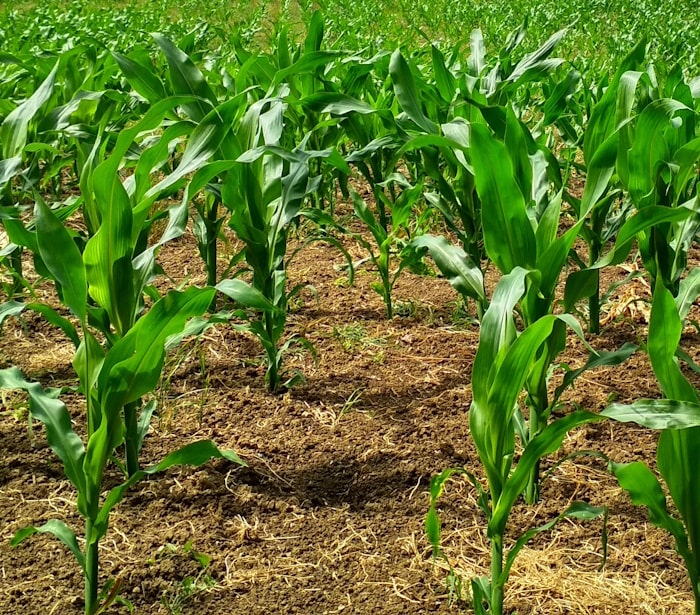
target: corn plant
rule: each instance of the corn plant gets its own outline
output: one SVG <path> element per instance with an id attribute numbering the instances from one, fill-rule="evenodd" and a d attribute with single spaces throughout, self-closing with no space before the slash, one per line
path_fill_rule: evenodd
<path id="1" fill-rule="evenodd" d="M 470 104 L 460 106 L 456 101 L 458 94 L 456 78 L 448 68 L 441 53 L 434 46 L 431 50 L 436 83 L 428 83 L 414 66 L 405 59 L 399 49 L 391 56 L 390 71 L 396 97 L 405 117 L 399 124 L 401 131 L 409 135 L 395 157 L 411 152 L 416 161 L 417 174 L 425 174 L 427 185 L 432 187 L 423 194 L 427 203 L 439 211 L 449 229 L 458 237 L 461 247 L 449 244 L 444 238 L 428 234 L 420 234 L 409 243 L 405 252 L 405 258 L 414 262 L 429 250 L 436 265 L 466 300 L 471 297 L 475 302 L 480 317 L 487 306 L 481 264 L 485 259 L 481 223 L 480 202 L 475 189 L 473 171 L 465 156 L 469 141 L 467 122 L 460 116 L 446 122 L 456 107 L 460 108 L 456 113 L 479 112 Z"/>
<path id="2" fill-rule="evenodd" d="M 668 425 L 659 436 L 657 451 L 658 470 L 672 499 L 675 510 L 669 508 L 666 495 L 656 475 L 643 462 L 623 463 L 610 463 L 611 468 L 623 489 L 627 491 L 635 504 L 647 507 L 650 522 L 673 535 L 677 552 L 683 558 L 693 591 L 696 615 L 700 612 L 700 495 L 697 488 L 697 460 L 700 449 L 700 426 Z M 693 274 L 680 282 L 680 294 L 675 298 L 659 276 L 656 283 L 649 326 L 647 348 L 653 369 L 666 399 L 656 400 L 640 400 L 628 406 L 617 406 L 629 413 L 628 420 L 645 425 L 644 417 L 651 413 L 673 408 L 690 413 L 700 408 L 700 398 L 697 391 L 684 376 L 680 368 L 676 352 L 681 336 L 685 318 L 698 290 Z"/>
<path id="3" fill-rule="evenodd" d="M 531 372 L 538 369 L 538 357 L 552 336 L 558 336 L 558 327 L 570 325 L 582 335 L 576 322 L 569 316 L 546 315 L 529 326 L 518 336 L 513 315 L 513 308 L 526 291 L 526 280 L 536 275 L 517 266 L 500 280 L 481 323 L 480 338 L 472 374 L 473 400 L 469 413 L 470 431 L 486 475 L 488 488 L 485 492 L 475 476 L 471 480 L 479 492 L 478 503 L 487 520 L 487 535 L 491 544 L 491 578 L 473 580 L 472 585 L 475 612 L 479 615 L 503 615 L 504 588 L 514 561 L 519 551 L 536 534 L 549 529 L 564 516 L 591 518 L 602 514 L 603 510 L 590 506 L 575 504 L 553 520 L 540 527 L 529 529 L 506 551 L 504 541 L 509 514 L 513 506 L 527 485 L 534 470 L 543 456 L 558 450 L 567 432 L 579 425 L 603 418 L 583 411 L 570 414 L 549 424 L 531 438 L 523 440 L 523 451 L 515 465 L 516 433 L 523 431 L 517 408 L 517 401 Z M 458 470 L 450 469 L 431 480 L 431 508 L 425 523 L 435 554 L 439 556 L 440 526 L 436 505 L 446 480 Z"/>
<path id="4" fill-rule="evenodd" d="M 589 297 L 589 329 L 594 332 L 598 330 L 600 307 L 599 271 L 603 267 L 624 261 L 631 249 L 630 230 L 634 229 L 643 261 L 654 285 L 658 275 L 675 294 L 686 266 L 688 249 L 698 229 L 698 208 L 697 185 L 694 169 L 700 156 L 700 138 L 697 133 L 697 120 L 692 89 L 676 72 L 669 76 L 672 97 L 651 98 L 656 90 L 649 86 L 651 75 L 635 70 L 643 60 L 645 44 L 643 40 L 627 56 L 602 97 L 593 109 L 584 139 L 584 156 L 589 167 L 582 202 L 572 201 L 575 213 L 579 220 L 583 212 L 588 218 L 580 231 L 589 248 L 589 262 L 567 280 L 566 309 L 572 309 L 575 302 L 583 297 Z M 614 248 L 603 255 L 604 245 L 614 240 Z M 613 204 L 621 199 L 623 204 L 620 212 L 614 212 Z M 616 177 L 624 192 L 611 186 Z"/>
<path id="5" fill-rule="evenodd" d="M 380 281 L 371 286 L 382 298 L 386 308 L 386 319 L 394 318 L 392 293 L 393 289 L 403 269 L 411 264 L 410 259 L 402 258 L 401 247 L 405 242 L 404 236 L 410 239 L 410 224 L 413 211 L 423 192 L 421 184 L 412 185 L 402 174 L 394 173 L 388 177 L 386 181 L 378 184 L 378 188 L 386 189 L 396 195 L 391 202 L 383 192 L 377 192 L 383 204 L 377 208 L 384 212 L 384 216 L 374 214 L 363 198 L 353 190 L 352 195 L 355 214 L 364 224 L 370 232 L 374 242 L 367 241 L 361 234 L 354 234 L 355 238 L 369 254 L 369 258 L 378 271 Z M 394 186 L 400 186 L 399 191 Z"/>
<path id="6" fill-rule="evenodd" d="M 700 226 L 697 169 L 697 164 L 700 159 L 700 124 L 696 102 L 700 97 L 694 97 L 691 88 L 682 78 L 682 72 L 678 69 L 668 77 L 671 86 L 667 96 L 656 99 L 643 106 L 640 112 L 622 129 L 617 161 L 617 170 L 637 210 L 641 211 L 650 206 L 689 209 L 694 213 L 675 223 L 661 223 L 638 235 L 640 254 L 654 286 L 657 278 L 661 279 L 674 295 L 678 293 L 679 282 L 686 269 L 688 250 Z M 636 78 L 642 80 L 647 75 L 641 75 Z"/>
<path id="7" fill-rule="evenodd" d="M 301 378 L 300 374 L 293 374 L 285 381 L 282 363 L 285 354 L 292 345 L 301 344 L 310 349 L 310 344 L 303 338 L 291 338 L 282 344 L 289 301 L 303 289 L 303 285 L 287 289 L 287 258 L 288 236 L 292 224 L 302 216 L 306 215 L 330 225 L 334 222 L 318 210 L 307 211 L 303 209 L 304 198 L 318 188 L 320 177 L 309 177 L 309 160 L 319 157 L 333 157 L 337 165 L 344 166 L 342 159 L 328 151 L 305 151 L 305 140 L 290 152 L 282 146 L 285 103 L 278 98 L 260 100 L 251 106 L 243 119 L 237 137 L 244 151 L 221 185 L 222 202 L 231 213 L 229 224 L 245 247 L 241 253 L 252 276 L 252 285 L 258 296 L 264 298 L 265 311 L 240 312 L 247 322 L 242 328 L 256 336 L 263 345 L 266 359 L 266 382 L 270 392 L 278 392 L 281 386 L 291 386 Z M 228 291 L 231 287 L 225 279 L 219 286 L 222 292 L 238 299 Z M 325 236 L 325 240 L 333 242 L 332 238 Z M 244 269 L 234 274 L 241 275 Z"/>
<path id="8" fill-rule="evenodd" d="M 81 177 L 82 211 L 88 234 L 87 238 L 75 236 L 71 240 L 79 251 L 90 300 L 84 307 L 91 326 L 101 331 L 108 348 L 127 335 L 143 312 L 145 293 L 155 300 L 160 297 L 151 284 L 156 272 L 156 253 L 163 243 L 183 233 L 187 217 L 187 197 L 181 205 L 170 210 L 170 221 L 160 239 L 147 247 L 149 230 L 157 216 L 151 217 L 151 206 L 157 199 L 179 189 L 189 174 L 200 169 L 200 176 L 208 170 L 201 168 L 217 147 L 217 132 L 211 129 L 219 125 L 220 113 L 215 109 L 193 131 L 178 169 L 152 187 L 149 175 L 167 153 L 167 146 L 173 132 L 166 128 L 161 141 L 144 150 L 130 178 L 123 183 L 118 174 L 124 156 L 139 134 L 159 127 L 165 115 L 178 105 L 192 102 L 192 97 L 176 97 L 161 100 L 135 125 L 121 132 L 109 157 L 98 164 L 94 158 L 99 155 L 100 143 L 96 145 Z M 39 227 L 39 216 L 58 235 L 61 221 L 37 196 L 36 219 L 32 226 L 25 226 L 20 220 L 4 220 L 6 229 L 13 243 L 27 248 L 33 253 L 37 270 L 43 275 L 54 280 L 59 295 L 69 308 L 74 309 L 67 301 L 65 285 L 70 279 L 57 277 L 46 260 L 52 256 L 42 244 L 42 231 Z M 139 468 L 138 455 L 142 440 L 139 427 L 140 401 L 132 399 L 123 409 L 125 429 L 125 465 L 128 474 L 133 475 Z M 52 323 L 59 326 L 78 345 L 78 334 L 74 326 L 50 307 L 27 304 L 27 308 L 39 311 Z M 152 405 L 143 411 L 142 421 L 147 425 L 153 409 Z M 62 219 L 74 212 L 74 207 L 67 206 L 60 208 Z M 22 307 L 12 304 L 6 313 L 17 314 Z M 183 128 L 175 126 L 180 135 Z"/>
<path id="9" fill-rule="evenodd" d="M 573 242 L 580 230 L 587 214 L 583 215 L 573 227 L 557 238 L 561 204 L 561 190 L 552 197 L 548 196 L 546 181 L 554 175 L 545 167 L 553 167 L 557 176 L 557 165 L 547 153 L 535 145 L 524 126 L 519 130 L 513 115 L 506 111 L 504 141 L 496 138 L 483 125 L 471 124 L 471 149 L 477 189 L 482 202 L 482 219 L 486 252 L 501 272 L 508 273 L 514 266 L 525 266 L 540 273 L 530 284 L 518 307 L 526 327 L 552 312 L 556 297 L 555 293 L 560 274 L 566 265 Z M 537 368 L 529 374 L 526 384 L 529 413 L 528 437 L 535 437 L 546 425 L 552 406 L 547 387 L 549 365 L 565 345 L 565 328 L 559 325 L 538 356 Z M 639 230 L 649 228 L 670 214 L 666 208 L 653 208 L 644 216 L 632 216 L 621 228 L 615 248 L 607 261 L 600 258 L 595 267 L 626 258 L 633 238 Z M 604 160 L 592 166 L 590 179 L 592 186 L 582 204 L 583 210 L 589 212 L 606 188 L 609 171 Z M 532 503 L 537 499 L 538 470 L 535 466 L 525 499 Z M 623 362 L 629 354 L 621 349 L 617 357 Z M 670 216 L 685 215 L 690 212 L 671 212 Z"/>
<path id="10" fill-rule="evenodd" d="M 45 424 L 50 446 L 63 462 L 65 473 L 78 492 L 77 507 L 85 522 L 85 551 L 79 548 L 76 537 L 64 523 L 54 520 L 38 528 L 29 528 L 17 533 L 12 543 L 17 544 L 35 532 L 51 532 L 72 551 L 83 571 L 85 583 L 85 614 L 94 615 L 101 607 L 98 597 L 98 543 L 108 530 L 109 513 L 124 496 L 127 489 L 145 476 L 177 464 L 200 465 L 212 457 L 224 457 L 240 463 L 236 454 L 220 452 L 209 440 L 192 444 L 166 457 L 162 462 L 144 470 L 134 469 L 123 483 L 111 489 L 106 497 L 102 498 L 105 471 L 117 448 L 125 442 L 128 450 L 133 446 L 137 455 L 146 433 L 152 408 L 144 410 L 138 423 L 132 425 L 128 416 L 122 418 L 123 412 L 154 389 L 159 380 L 168 338 L 181 332 L 189 318 L 202 315 L 212 300 L 215 290 L 191 288 L 184 292 L 171 292 L 154 304 L 152 308 L 115 342 L 101 344 L 88 324 L 90 305 L 88 293 L 96 284 L 91 262 L 79 250 L 68 231 L 46 205 L 39 201 L 36 206 L 37 248 L 43 262 L 59 286 L 63 300 L 79 322 L 79 342 L 73 362 L 86 402 L 86 435 L 84 443 L 73 429 L 67 408 L 55 395 L 44 391 L 39 384 L 26 382 L 19 371 L 13 368 L 1 371 L 0 384 L 5 388 L 23 388 L 29 393 L 31 415 Z M 131 443 L 126 438 L 130 429 L 135 429 Z M 103 252 L 103 259 L 116 266 L 120 259 L 110 261 Z M 119 232 L 117 221 L 111 230 Z M 105 598 L 111 601 L 117 594 L 111 594 Z M 98 287 L 106 292 L 107 284 Z"/>
<path id="11" fill-rule="evenodd" d="M 516 51 L 524 39 L 526 28 L 525 24 L 512 33 L 494 65 L 490 68 L 480 30 L 473 30 L 470 41 L 470 55 L 465 64 L 458 68 L 454 51 L 449 61 L 434 47 L 430 50 L 435 83 L 429 83 L 398 51 L 392 56 L 391 75 L 398 101 L 405 115 L 411 120 L 414 131 L 420 131 L 401 150 L 415 149 L 420 152 L 420 170 L 431 179 L 431 189 L 426 194 L 427 201 L 439 210 L 451 231 L 456 234 L 462 247 L 448 244 L 444 239 L 429 235 L 415 239 L 411 247 L 419 255 L 429 250 L 437 266 L 463 296 L 474 300 L 480 317 L 488 305 L 483 284 L 483 268 L 490 257 L 484 229 L 482 196 L 477 188 L 475 177 L 477 161 L 489 159 L 470 146 L 472 126 L 487 121 L 520 159 L 517 163 L 518 178 L 528 203 L 532 202 L 539 216 L 544 208 L 542 185 L 546 177 L 559 189 L 562 183 L 559 170 L 546 148 L 537 146 L 530 133 L 522 126 L 523 138 L 516 117 L 521 110 L 516 101 L 523 91 L 534 87 L 537 82 L 551 78 L 562 60 L 549 57 L 564 34 L 564 30 L 555 34 L 537 50 L 516 60 Z M 569 93 L 578 78 L 573 73 L 554 88 L 544 108 L 540 125 L 553 123 L 561 118 Z M 539 159 L 530 171 L 524 158 L 529 154 Z"/>
<path id="12" fill-rule="evenodd" d="M 516 267 L 499 281 L 488 309 L 482 319 L 478 347 L 472 371 L 473 400 L 469 412 L 470 431 L 486 476 L 486 491 L 477 477 L 460 468 L 447 469 L 431 481 L 431 505 L 426 520 L 426 530 L 436 556 L 440 557 L 440 522 L 437 512 L 437 502 L 448 479 L 456 473 L 467 474 L 478 493 L 477 502 L 486 519 L 486 533 L 491 545 L 490 577 L 472 580 L 473 605 L 477 615 L 502 615 L 504 611 L 505 586 L 517 554 L 527 542 L 537 534 L 550 529 L 565 516 L 588 520 L 604 513 L 604 509 L 576 502 L 543 526 L 528 529 L 508 546 L 506 542 L 508 519 L 513 506 L 529 483 L 542 458 L 558 450 L 566 434 L 575 427 L 609 418 L 620 421 L 636 420 L 648 427 L 661 428 L 700 425 L 700 406 L 691 409 L 666 406 L 633 408 L 613 406 L 598 414 L 580 410 L 551 421 L 532 437 L 526 435 L 518 400 L 532 373 L 540 370 L 541 355 L 547 356 L 550 337 L 558 338 L 558 326 L 570 327 L 583 340 L 583 333 L 577 321 L 569 315 L 544 315 L 521 332 L 517 332 L 513 311 L 518 302 L 527 292 L 527 282 L 538 274 Z M 568 385 L 587 368 L 619 363 L 618 353 L 592 353 L 585 367 L 567 374 Z M 522 448 L 516 462 L 516 435 L 520 436 Z"/>
<path id="13" fill-rule="evenodd" d="M 621 200 L 621 192 L 615 188 L 614 178 L 616 149 L 619 137 L 619 128 L 631 104 L 629 93 L 629 81 L 624 77 L 628 72 L 637 68 L 644 59 L 646 43 L 641 40 L 621 63 L 611 80 L 603 84 L 606 88 L 600 98 L 592 107 L 584 133 L 582 149 L 586 179 L 582 196 L 580 200 L 567 192 L 564 197 L 572 206 L 572 210 L 577 220 L 584 220 L 579 235 L 586 242 L 588 249 L 588 263 L 579 262 L 580 272 L 576 272 L 567 279 L 567 310 L 573 309 L 572 293 L 583 288 L 587 289 L 589 310 L 588 316 L 589 332 L 598 333 L 600 325 L 600 284 L 599 269 L 589 268 L 600 259 L 606 244 L 615 239 L 621 224 L 625 222 L 627 208 L 623 208 L 621 215 L 615 216 L 615 204 Z M 583 294 L 578 292 L 579 299 Z"/>

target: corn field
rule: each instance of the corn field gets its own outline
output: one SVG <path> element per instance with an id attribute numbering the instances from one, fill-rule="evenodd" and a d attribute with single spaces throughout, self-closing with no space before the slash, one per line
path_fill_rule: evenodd
<path id="1" fill-rule="evenodd" d="M 0 611 L 8 613 L 259 613 L 700 614 L 700 494 L 692 480 L 700 466 L 700 31 L 690 0 L 676 4 L 576 1 L 569 5 L 510 3 L 388 5 L 379 0 L 334 5 L 128 2 L 109 8 L 92 1 L 0 6 L 0 387 L 3 460 L 0 469 L 2 525 Z"/>

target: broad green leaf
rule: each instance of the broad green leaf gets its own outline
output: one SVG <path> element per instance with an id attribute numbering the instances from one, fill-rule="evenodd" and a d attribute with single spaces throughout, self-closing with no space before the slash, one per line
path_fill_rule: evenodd
<path id="1" fill-rule="evenodd" d="M 637 121 L 634 138 L 628 159 L 629 171 L 629 189 L 631 198 L 638 206 L 643 205 L 653 204 L 653 200 L 647 203 L 648 198 L 652 196 L 655 189 L 659 162 L 668 161 L 670 155 L 669 146 L 663 133 L 671 127 L 671 119 L 678 111 L 687 110 L 686 106 L 679 102 L 672 99 L 659 99 L 652 102 L 645 107 Z"/>
<path id="2" fill-rule="evenodd" d="M 7 317 L 17 316 L 25 310 L 26 304 L 16 301 L 10 300 L 12 301 L 7 301 L 0 306 L 0 328 Z"/>
<path id="3" fill-rule="evenodd" d="M 21 389 L 28 392 L 30 403 L 30 411 L 33 417 L 42 422 L 45 426 L 48 443 L 52 449 L 61 460 L 64 466 L 65 474 L 79 492 L 84 491 L 85 487 L 82 465 L 85 452 L 82 441 L 72 429 L 71 418 L 64 403 L 48 393 L 38 384 L 27 382 L 18 368 L 14 367 L 0 370 L 0 388 L 7 389 Z"/>
<path id="4" fill-rule="evenodd" d="M 200 289 L 192 287 L 183 292 L 172 291 L 156 303 L 151 308 L 108 352 L 99 379 L 98 388 L 101 392 L 103 407 L 121 407 L 126 404 L 137 400 L 143 395 L 153 390 L 157 384 L 164 357 L 164 346 L 168 337 L 178 333 L 190 318 L 200 316 L 207 310 L 215 293 L 215 289 L 211 288 Z"/>
<path id="5" fill-rule="evenodd" d="M 75 534 L 64 522 L 53 518 L 43 525 L 38 527 L 27 527 L 15 533 L 11 541 L 11 546 L 16 547 L 28 537 L 37 533 L 50 533 L 60 540 L 72 553 L 83 571 L 85 571 L 85 557 L 81 551 Z"/>
<path id="6" fill-rule="evenodd" d="M 630 343 L 626 343 L 617 350 L 609 352 L 605 351 L 598 353 L 591 353 L 583 367 L 568 371 L 565 375 L 560 386 L 556 390 L 555 396 L 558 398 L 563 391 L 574 383 L 577 378 L 588 370 L 606 366 L 612 366 L 619 365 L 626 361 L 637 349 L 636 345 Z"/>
<path id="7" fill-rule="evenodd" d="M 198 170 L 210 160 L 221 146 L 229 132 L 234 118 L 246 99 L 242 94 L 227 101 L 209 112 L 198 124 L 193 131 L 188 141 L 181 161 L 176 170 L 171 173 L 146 193 L 146 199 L 148 203 L 163 194 L 166 190 L 175 185 L 187 176 Z"/>
<path id="8" fill-rule="evenodd" d="M 700 427 L 700 403 L 687 401 L 679 401 L 667 399 L 641 399 L 629 404 L 611 404 L 600 415 L 622 422 L 632 422 L 647 428 L 660 430 L 675 429 L 685 429 L 693 427 Z"/>
<path id="9" fill-rule="evenodd" d="M 678 294 L 675 299 L 679 316 L 682 322 L 685 320 L 694 302 L 700 294 L 700 267 L 694 267 L 688 273 L 684 279 L 680 282 Z"/>
<path id="10" fill-rule="evenodd" d="M 136 57 L 128 57 L 113 51 L 112 55 L 117 62 L 132 88 L 151 103 L 155 103 L 167 97 L 164 85 L 155 73 L 152 65 L 148 65 L 141 61 Z"/>
<path id="11" fill-rule="evenodd" d="M 0 129 L 0 141 L 2 143 L 3 159 L 9 159 L 20 156 L 27 142 L 29 124 L 43 106 L 51 98 L 60 63 L 60 59 L 54 66 L 52 70 L 42 83 L 29 98 L 12 111 L 4 120 Z"/>
<path id="12" fill-rule="evenodd" d="M 294 63 L 290 66 L 279 71 L 275 75 L 272 85 L 277 86 L 293 75 L 299 75 L 307 73 L 312 73 L 325 66 L 335 59 L 339 56 L 339 52 L 331 51 L 318 51 L 308 52 L 303 55 Z"/>
<path id="13" fill-rule="evenodd" d="M 629 493 L 634 504 L 646 506 L 649 513 L 649 517 L 653 524 L 669 532 L 675 539 L 678 552 L 688 561 L 690 557 L 687 538 L 682 523 L 676 519 L 669 513 L 666 503 L 666 498 L 657 478 L 646 465 L 640 462 L 625 464 L 611 463 L 610 466 L 622 488 Z"/>
<path id="14" fill-rule="evenodd" d="M 398 49 L 392 55 L 390 63 L 390 73 L 397 99 L 403 110 L 409 118 L 423 131 L 430 134 L 437 134 L 439 131 L 439 127 L 423 113 L 418 97 L 418 93 L 414 77 L 408 64 Z"/>
<path id="15" fill-rule="evenodd" d="M 448 102 L 452 101 L 457 91 L 457 84 L 454 76 L 447 67 L 444 56 L 441 52 L 435 45 L 431 45 L 431 52 L 432 64 L 435 77 L 436 85 L 440 94 L 444 101 Z"/>
<path id="16" fill-rule="evenodd" d="M 22 164 L 22 156 L 16 156 L 14 157 L 0 160 L 0 189 L 19 172 Z"/>
<path id="17" fill-rule="evenodd" d="M 77 246 L 64 226 L 43 201 L 39 198 L 36 203 L 35 208 L 38 250 L 45 265 L 62 288 L 64 302 L 81 321 L 85 321 L 87 308 L 87 285 L 85 269 L 82 257 Z"/>
<path id="18" fill-rule="evenodd" d="M 618 233 L 614 247 L 588 268 L 572 274 L 566 281 L 565 298 L 565 305 L 570 308 L 578 301 L 593 294 L 593 278 L 590 272 L 623 262 L 629 254 L 633 242 L 639 233 L 644 232 L 658 224 L 683 221 L 694 213 L 685 207 L 673 208 L 650 205 L 639 210 L 624 223 Z"/>
<path id="19" fill-rule="evenodd" d="M 670 292 L 659 279 L 655 288 L 649 325 L 648 350 L 653 370 L 666 397 L 677 400 L 699 403 L 698 394 L 682 374 L 675 354 L 675 350 L 680 341 L 683 325 L 678 313 L 675 300 Z"/>
<path id="20" fill-rule="evenodd" d="M 93 183 L 95 194 L 95 204 L 100 213 L 101 223 L 96 232 L 86 245 L 83 257 L 90 296 L 102 307 L 106 310 L 118 336 L 123 336 L 131 326 L 135 316 L 136 307 L 133 281 L 132 208 L 127 194 L 117 174 L 110 169 L 111 165 L 103 164 L 96 168 L 93 174 Z"/>
<path id="21" fill-rule="evenodd" d="M 513 505 L 525 488 L 532 470 L 543 457 L 556 451 L 560 448 L 564 438 L 569 431 L 581 425 L 604 420 L 603 416 L 584 411 L 578 411 L 556 420 L 546 426 L 542 432 L 528 443 L 515 469 L 508 478 L 498 501 L 494 503 L 493 516 L 488 531 L 488 536 L 503 535 L 508 518 Z"/>
<path id="22" fill-rule="evenodd" d="M 218 458 L 227 460 L 242 466 L 248 465 L 232 450 L 221 450 L 210 440 L 202 440 L 187 445 L 170 454 L 158 463 L 148 468 L 140 470 L 133 475 L 124 483 L 111 489 L 104 501 L 95 520 L 94 526 L 95 530 L 94 541 L 98 540 L 107 532 L 110 512 L 123 498 L 127 490 L 146 476 L 166 470 L 177 465 L 184 465 L 198 467 L 206 463 L 210 460 Z"/>
<path id="23" fill-rule="evenodd" d="M 555 33 L 543 44 L 536 50 L 524 56 L 514 68 L 508 78 L 508 81 L 517 82 L 522 79 L 525 75 L 542 66 L 546 67 L 545 74 L 563 62 L 561 59 L 552 60 L 547 59 L 561 39 L 565 36 L 567 29 L 565 28 Z"/>
<path id="24" fill-rule="evenodd" d="M 183 108 L 190 117 L 196 122 L 201 121 L 217 103 L 216 97 L 201 72 L 187 55 L 162 34 L 155 33 L 151 34 L 168 60 L 170 80 L 175 94 L 193 95 L 199 97 L 200 101 L 183 104 Z"/>
<path id="25" fill-rule="evenodd" d="M 276 309 L 273 305 L 259 290 L 239 279 L 227 279 L 220 282 L 215 288 L 244 307 L 251 308 L 263 311 L 273 311 Z"/>
<path id="26" fill-rule="evenodd" d="M 524 198 L 517 184 L 512 163 L 505 145 L 492 136 L 488 128 L 480 124 L 472 124 L 470 156 L 474 167 L 476 188 L 482 203 L 482 220 L 485 248 L 490 258 L 505 275 L 518 266 L 534 269 L 536 258 L 536 241 L 532 225 L 526 211 Z"/>
<path id="27" fill-rule="evenodd" d="M 26 309 L 39 313 L 51 324 L 60 328 L 64 333 L 72 342 L 76 348 L 80 345 L 80 340 L 78 332 L 72 322 L 62 316 L 55 310 L 48 305 L 37 303 L 26 304 Z"/>
<path id="28" fill-rule="evenodd" d="M 443 236 L 423 235 L 413 239 L 410 245 L 417 249 L 427 248 L 441 273 L 447 278 L 450 283 L 458 292 L 466 297 L 471 297 L 483 305 L 486 301 L 483 276 L 480 269 L 460 247 L 451 245 Z"/>

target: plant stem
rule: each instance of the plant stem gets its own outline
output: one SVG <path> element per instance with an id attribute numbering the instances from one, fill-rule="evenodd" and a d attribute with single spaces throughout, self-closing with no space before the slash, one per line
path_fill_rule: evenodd
<path id="1" fill-rule="evenodd" d="M 503 611 L 504 591 L 504 585 L 502 577 L 503 569 L 503 537 L 499 535 L 491 538 L 491 580 L 490 615 L 502 615 Z"/>
<path id="2" fill-rule="evenodd" d="M 213 198 L 211 206 L 208 208 L 206 224 L 207 234 L 206 258 L 207 282 L 208 286 L 215 286 L 217 282 L 217 226 L 218 208 L 219 202 L 218 198 Z"/>
<path id="3" fill-rule="evenodd" d="M 596 278 L 595 291 L 589 298 L 589 333 L 598 334 L 600 330 L 600 276 L 598 270 L 594 273 Z M 591 253 L 589 260 L 591 265 L 598 260 L 602 247 L 601 243 L 597 240 L 592 242 L 590 249 Z"/>
<path id="4" fill-rule="evenodd" d="M 86 545 L 84 578 L 85 586 L 84 594 L 85 602 L 85 615 L 92 615 L 98 610 L 98 575 L 99 571 L 98 550 L 98 541 L 92 541 L 93 528 L 93 524 L 91 520 L 87 520 L 85 533 Z"/>
<path id="5" fill-rule="evenodd" d="M 21 299 L 23 292 L 22 277 L 22 253 L 23 249 L 21 247 L 17 247 L 11 252 L 9 259 L 13 274 L 13 280 L 12 297 L 9 299 Z"/>
<path id="6" fill-rule="evenodd" d="M 538 460 L 531 471 L 526 488 L 525 499 L 527 503 L 531 505 L 535 503 L 539 500 L 539 475 L 540 461 Z M 529 428 L 529 435 L 530 441 L 539 434 L 541 429 L 545 426 L 541 424 L 540 416 L 535 407 L 531 405 L 530 409 Z"/>
<path id="7" fill-rule="evenodd" d="M 129 477 L 133 476 L 139 469 L 139 453 L 138 430 L 138 426 L 137 411 L 141 404 L 137 401 L 126 405 L 123 410 L 124 411 L 125 431 L 125 456 L 127 472 Z"/>
<path id="8" fill-rule="evenodd" d="M 271 313 L 267 312 L 262 315 L 263 320 L 263 324 L 267 337 L 267 341 L 264 345 L 267 356 L 267 370 L 266 375 L 268 388 L 269 392 L 274 394 L 278 391 L 280 383 L 280 365 L 278 359 L 277 339 L 275 333 L 275 326 L 274 317 Z"/>

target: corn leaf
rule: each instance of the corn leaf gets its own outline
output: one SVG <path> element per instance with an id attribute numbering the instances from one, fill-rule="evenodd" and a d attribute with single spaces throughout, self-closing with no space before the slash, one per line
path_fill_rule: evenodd
<path id="1" fill-rule="evenodd" d="M 85 321 L 87 310 L 87 284 L 85 268 L 79 249 L 62 223 L 42 200 L 38 198 L 35 207 L 38 251 L 44 264 L 61 287 L 64 301 L 69 308 L 81 321 Z"/>
<path id="2" fill-rule="evenodd" d="M 482 219 L 485 248 L 490 258 L 505 275 L 518 266 L 534 269 L 536 257 L 536 239 L 530 220 L 526 212 L 525 201 L 516 181 L 510 157 L 505 145 L 492 136 L 488 128 L 481 124 L 471 124 L 471 147 L 470 152 L 475 173 L 476 188 L 482 203 Z"/>
<path id="3" fill-rule="evenodd" d="M 50 533 L 60 540 L 72 553 L 83 571 L 85 571 L 85 558 L 79 547 L 75 533 L 63 522 L 53 518 L 43 525 L 38 527 L 28 527 L 16 532 L 11 540 L 11 546 L 16 547 L 28 537 L 37 533 Z"/>

